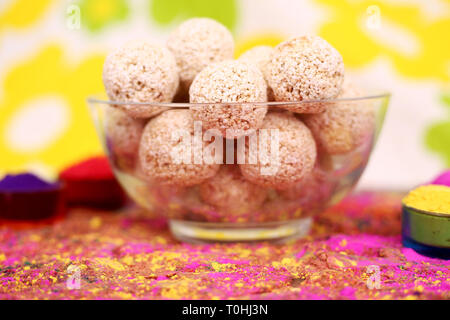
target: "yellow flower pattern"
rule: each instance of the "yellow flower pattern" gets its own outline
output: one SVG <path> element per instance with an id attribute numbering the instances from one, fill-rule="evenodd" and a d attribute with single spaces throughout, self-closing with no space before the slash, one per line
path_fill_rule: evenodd
<path id="1" fill-rule="evenodd" d="M 388 57 L 394 64 L 397 70 L 405 76 L 416 78 L 432 78 L 446 81 L 450 81 L 450 42 L 448 38 L 450 31 L 450 10 L 445 15 L 432 19 L 425 15 L 423 8 L 403 2 L 396 4 L 386 1 L 375 1 L 371 0 L 359 1 L 343 0 L 339 1 L 329 0 L 315 0 L 320 4 L 332 9 L 330 19 L 322 25 L 319 33 L 333 44 L 343 55 L 346 65 L 353 67 L 361 67 L 371 62 L 376 58 L 382 56 Z M 393 40 L 386 42 L 396 34 L 400 34 L 404 38 L 411 38 L 408 43 Z M 370 25 L 372 19 L 379 19 L 379 25 Z M 412 46 L 411 52 L 405 52 L 405 47 Z M 370 13 L 370 8 L 376 8 L 378 12 Z"/>
<path id="2" fill-rule="evenodd" d="M 239 40 L 236 45 L 235 52 L 235 58 L 239 57 L 242 53 L 253 47 L 261 45 L 268 45 L 273 47 L 283 41 L 285 37 L 281 35 L 274 33 L 269 33 L 259 33 Z"/>
<path id="3" fill-rule="evenodd" d="M 18 0 L 12 2 L 6 9 L 5 11 L 0 13 L 0 31 L 4 29 L 9 27 L 19 29 L 26 28 L 30 26 L 39 20 L 54 1 L 55 0 Z"/>
<path id="4" fill-rule="evenodd" d="M 6 75 L 4 83 L 4 94 L 0 102 L 1 115 L 0 120 L 0 148 L 2 156 L 0 158 L 0 170 L 10 172 L 24 169 L 29 167 L 29 163 L 41 162 L 57 170 L 72 162 L 100 152 L 101 149 L 93 127 L 85 100 L 88 95 L 103 90 L 101 82 L 101 72 L 104 56 L 99 54 L 86 58 L 76 65 L 71 65 L 65 58 L 63 49 L 57 45 L 49 45 L 41 50 L 29 60 L 17 65 Z M 40 98 L 54 96 L 64 101 L 69 109 L 67 112 L 70 116 L 69 121 L 60 136 L 42 149 L 29 151 L 11 148 L 7 140 L 8 124 L 21 109 L 32 101 Z M 37 118 L 36 121 L 48 121 L 48 119 Z M 33 136 L 33 131 L 28 133 Z"/>

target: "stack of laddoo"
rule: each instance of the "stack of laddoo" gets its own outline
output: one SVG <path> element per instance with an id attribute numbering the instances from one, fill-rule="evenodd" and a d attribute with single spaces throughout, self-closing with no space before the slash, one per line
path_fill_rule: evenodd
<path id="1" fill-rule="evenodd" d="M 178 195 L 186 195 L 186 218 L 212 221 L 264 221 L 265 208 L 274 208 L 274 204 L 297 203 L 296 214 L 303 208 L 311 209 L 311 202 L 324 204 L 333 191 L 326 175 L 326 169 L 320 167 L 323 158 L 351 153 L 370 139 L 374 130 L 374 111 L 371 105 L 352 98 L 364 96 L 362 90 L 344 76 L 344 64 L 340 53 L 321 37 L 308 35 L 295 37 L 276 46 L 256 46 L 234 60 L 234 40 L 229 30 L 217 21 L 207 18 L 192 18 L 179 25 L 170 35 L 165 46 L 136 41 L 128 43 L 109 54 L 104 64 L 103 81 L 108 96 L 112 103 L 105 115 L 107 146 L 116 169 L 133 175 L 147 182 L 150 190 L 179 190 Z M 184 206 L 178 197 L 177 207 Z M 224 159 L 231 159 L 235 161 L 225 163 Z"/>

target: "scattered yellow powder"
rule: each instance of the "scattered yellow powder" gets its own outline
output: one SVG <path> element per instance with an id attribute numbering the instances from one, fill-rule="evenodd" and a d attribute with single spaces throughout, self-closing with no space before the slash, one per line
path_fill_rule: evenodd
<path id="1" fill-rule="evenodd" d="M 93 229 L 97 229 L 101 226 L 102 222 L 102 219 L 100 217 L 96 216 L 92 218 L 91 218 L 89 222 L 90 227 Z"/>
<path id="2" fill-rule="evenodd" d="M 403 202 L 406 206 L 415 208 L 421 210 L 444 214 L 450 214 L 450 187 L 438 185 L 428 185 L 424 186 L 421 186 L 411 191 L 403 200 Z"/>

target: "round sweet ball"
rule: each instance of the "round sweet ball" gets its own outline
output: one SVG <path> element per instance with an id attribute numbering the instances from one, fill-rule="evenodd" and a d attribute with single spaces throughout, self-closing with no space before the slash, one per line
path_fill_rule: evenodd
<path id="1" fill-rule="evenodd" d="M 303 119 L 305 123 L 310 129 L 315 139 L 319 149 L 331 155 L 347 153 L 361 145 L 373 135 L 375 123 L 375 114 L 373 106 L 371 102 L 363 100 L 359 100 L 349 101 L 344 100 L 331 103 L 323 113 L 307 115 L 303 115 Z M 353 98 L 364 96 L 364 91 L 355 86 L 351 81 L 346 79 L 341 92 L 338 98 Z"/>
<path id="2" fill-rule="evenodd" d="M 213 129 L 219 130 L 222 135 L 227 138 L 236 138 L 250 133 L 260 127 L 267 112 L 267 107 L 264 103 L 256 104 L 246 104 L 251 102 L 267 102 L 267 86 L 262 73 L 255 65 L 238 61 L 230 60 L 208 66 L 198 74 L 190 88 L 190 103 L 200 103 L 200 105 L 190 105 L 193 117 L 197 121 L 201 121 L 204 130 Z M 237 103 L 242 101 L 244 104 L 215 104 L 213 103 Z"/>
<path id="3" fill-rule="evenodd" d="M 238 59 L 240 61 L 250 63 L 255 63 L 265 76 L 266 76 L 268 69 L 268 65 L 270 61 L 272 52 L 273 52 L 273 47 L 264 45 L 256 46 L 242 53 Z"/>
<path id="4" fill-rule="evenodd" d="M 291 101 L 318 100 L 335 98 L 339 94 L 344 77 L 344 67 L 343 60 L 339 52 L 326 41 L 318 36 L 300 36 L 284 42 L 275 47 L 268 68 L 268 82 L 274 93 L 274 97 L 276 101 Z M 324 107 L 320 104 L 295 104 L 286 106 L 286 109 L 295 112 L 321 112 Z M 316 108 L 320 110 L 313 110 Z"/>
<path id="5" fill-rule="evenodd" d="M 209 64 L 233 58 L 234 50 L 234 40 L 229 30 L 224 26 L 215 20 L 208 18 L 192 18 L 179 25 L 170 35 L 167 42 L 167 46 L 173 53 L 176 59 L 180 72 L 180 90 L 187 93 L 190 85 L 197 74 Z"/>
<path id="6" fill-rule="evenodd" d="M 315 141 L 309 129 L 298 119 L 292 114 L 288 112 L 269 112 L 264 121 L 263 125 L 256 133 L 256 139 L 253 139 L 253 148 L 251 138 L 246 141 L 246 156 L 245 163 L 240 165 L 241 171 L 244 177 L 251 182 L 263 186 L 281 190 L 289 188 L 308 176 L 313 169 L 316 161 L 317 154 Z"/>
<path id="7" fill-rule="evenodd" d="M 233 214 L 248 213 L 259 208 L 266 198 L 267 194 L 267 190 L 244 179 L 237 165 L 222 165 L 218 173 L 213 177 L 202 183 L 199 187 L 199 193 L 202 200 L 206 203 L 213 206 L 219 211 L 223 213 Z"/>
<path id="8" fill-rule="evenodd" d="M 273 47 L 264 45 L 256 46 L 244 52 L 238 59 L 239 61 L 256 64 L 263 74 L 267 83 L 268 80 L 268 67 L 271 57 L 273 51 Z M 268 100 L 273 102 L 273 92 L 269 85 L 268 88 Z"/>
<path id="9" fill-rule="evenodd" d="M 108 149 L 110 150 L 114 163 L 121 169 L 133 169 L 135 166 L 139 148 L 140 140 L 145 124 L 145 120 L 133 118 L 129 116 L 122 110 L 112 107 L 108 107 L 105 114 L 105 130 Z"/>
<path id="10" fill-rule="evenodd" d="M 171 102 L 177 90 L 179 82 L 178 69 L 174 55 L 166 48 L 142 42 L 134 41 L 136 42 L 130 42 L 114 51 L 108 55 L 105 61 L 103 69 L 103 81 L 105 89 L 109 98 L 114 101 L 125 102 L 149 103 L 149 105 L 129 104 L 117 104 L 117 106 L 127 112 L 130 116 L 138 118 L 146 118 L 151 117 L 167 109 L 150 103 Z"/>
<path id="11" fill-rule="evenodd" d="M 330 199 L 336 185 L 336 180 L 331 177 L 324 171 L 317 166 L 316 166 L 311 173 L 300 182 L 296 184 L 291 188 L 279 191 L 279 194 L 285 199 L 295 201 L 303 209 L 309 209 L 324 207 L 329 199 Z"/>
<path id="12" fill-rule="evenodd" d="M 208 143 L 203 141 L 200 143 L 194 143 L 194 123 L 189 109 L 171 109 L 150 120 L 144 129 L 139 147 L 140 173 L 144 179 L 164 184 L 182 186 L 191 186 L 199 183 L 215 175 L 219 169 L 219 165 L 212 161 L 208 163 L 203 151 Z M 216 155 L 210 154 L 211 158 Z"/>

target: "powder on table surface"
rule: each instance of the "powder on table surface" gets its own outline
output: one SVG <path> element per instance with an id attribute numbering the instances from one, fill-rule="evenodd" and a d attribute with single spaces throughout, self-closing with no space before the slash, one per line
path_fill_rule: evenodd
<path id="1" fill-rule="evenodd" d="M 162 219 L 152 220 L 140 208 L 115 214 L 84 209 L 71 210 L 67 218 L 49 228 L 36 228 L 27 232 L 0 228 L 0 299 L 238 299 L 450 299 L 450 261 L 425 257 L 407 248 L 403 248 L 400 235 L 402 194 L 364 192 L 351 195 L 339 204 L 318 215 L 310 235 L 304 239 L 294 240 L 284 244 L 258 243 L 235 243 L 190 245 L 174 240 Z M 75 290 L 67 287 L 69 278 L 77 269 L 80 276 L 80 288 Z M 369 286 L 378 275 L 379 288 Z"/>
<path id="2" fill-rule="evenodd" d="M 450 170 L 448 170 L 444 172 L 431 182 L 431 184 L 436 185 L 442 185 L 450 187 Z"/>
<path id="3" fill-rule="evenodd" d="M 433 212 L 437 213 L 450 214 L 450 187 L 445 186 L 441 185 L 427 185 L 425 186 L 421 186 L 413 190 L 403 199 L 403 203 L 407 206 L 421 210 Z"/>
<path id="4" fill-rule="evenodd" d="M 52 183 L 45 181 L 33 174 L 29 173 L 21 173 L 23 174 L 11 175 L 6 175 L 0 182 L 0 192 L 28 192 L 45 191 L 57 188 L 59 183 Z"/>
<path id="5" fill-rule="evenodd" d="M 114 179 L 114 176 L 110 166 L 107 158 L 102 156 L 98 156 L 86 160 L 76 164 L 68 168 L 61 172 L 60 178 L 64 180 L 93 180 Z"/>

